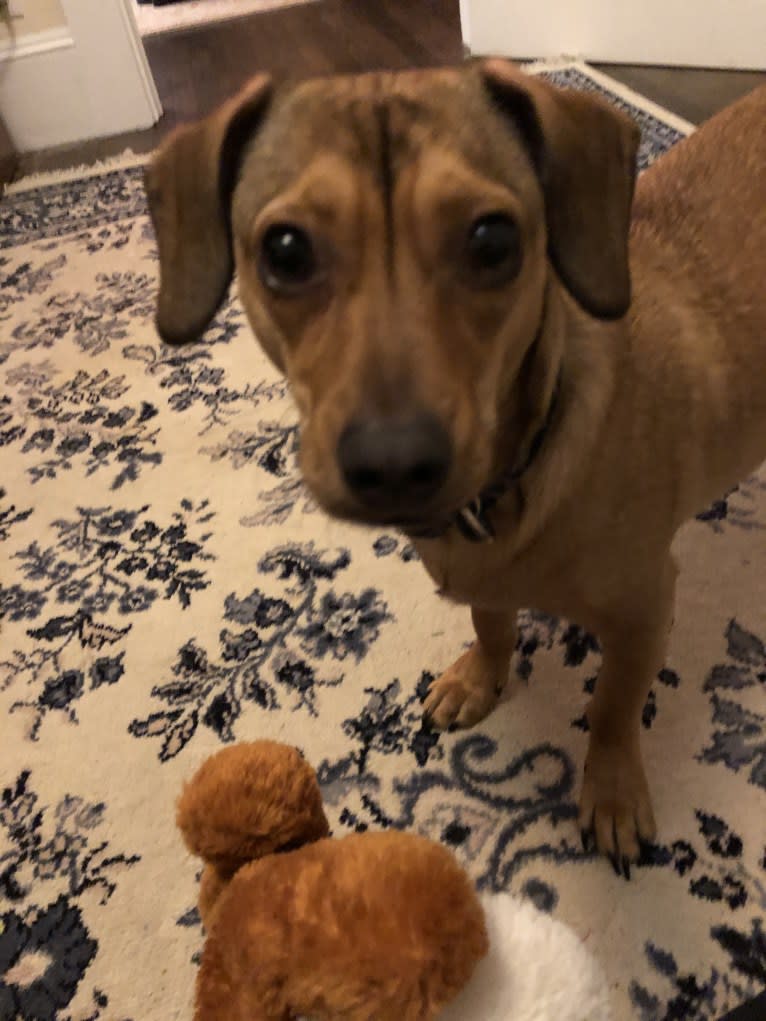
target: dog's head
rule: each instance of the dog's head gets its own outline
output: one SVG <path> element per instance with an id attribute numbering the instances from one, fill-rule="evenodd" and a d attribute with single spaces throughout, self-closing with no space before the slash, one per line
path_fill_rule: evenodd
<path id="1" fill-rule="evenodd" d="M 549 379 L 536 363 L 547 293 L 562 286 L 589 315 L 605 319 L 622 317 L 630 301 L 627 243 L 638 131 L 629 120 L 585 93 L 561 91 L 497 59 L 456 69 L 318 79 L 276 90 L 263 76 L 205 121 L 179 130 L 162 146 L 146 176 L 162 265 L 157 328 L 173 344 L 199 338 L 222 301 L 236 265 L 242 301 L 262 347 L 288 378 L 301 416 L 301 464 L 306 481 L 326 510 L 341 517 L 414 526 L 443 519 L 470 500 L 490 481 L 501 457 L 508 463 Z"/>

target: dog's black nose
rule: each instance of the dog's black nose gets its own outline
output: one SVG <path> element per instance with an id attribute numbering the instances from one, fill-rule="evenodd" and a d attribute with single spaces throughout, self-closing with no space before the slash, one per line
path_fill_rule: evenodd
<path id="1" fill-rule="evenodd" d="M 338 459 L 346 484 L 364 505 L 386 512 L 405 511 L 433 496 L 443 484 L 450 468 L 451 444 L 449 435 L 434 417 L 427 414 L 420 414 L 408 419 L 365 418 L 352 422 L 343 432 L 338 443 Z"/>

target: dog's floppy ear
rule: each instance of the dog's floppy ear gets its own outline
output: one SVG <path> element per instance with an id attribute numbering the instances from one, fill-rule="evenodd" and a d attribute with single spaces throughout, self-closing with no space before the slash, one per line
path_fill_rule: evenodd
<path id="1" fill-rule="evenodd" d="M 154 155 L 145 175 L 145 184 L 158 243 L 160 263 L 160 286 L 156 321 L 159 334 L 168 343 L 181 343 L 197 339 L 204 331 L 224 298 L 233 273 L 230 205 L 243 149 L 264 114 L 270 93 L 270 78 L 259 76 L 250 81 L 238 94 L 205 119 L 174 131 Z"/>
<path id="2" fill-rule="evenodd" d="M 497 107 L 514 122 L 521 132 L 541 180 L 545 202 L 550 257 L 564 285 L 586 311 L 598 318 L 615 319 L 624 315 L 630 305 L 630 279 L 628 259 L 628 237 L 640 131 L 633 121 L 601 100 L 581 91 L 558 89 L 533 76 L 525 74 L 507 60 L 493 59 L 483 62 L 481 67 L 486 85 Z"/>

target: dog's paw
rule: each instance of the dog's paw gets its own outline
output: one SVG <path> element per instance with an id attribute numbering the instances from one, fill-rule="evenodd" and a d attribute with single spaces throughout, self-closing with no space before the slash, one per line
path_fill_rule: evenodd
<path id="1" fill-rule="evenodd" d="M 579 819 L 584 848 L 589 851 L 594 847 L 609 858 L 615 871 L 630 879 L 630 865 L 638 860 L 642 843 L 652 842 L 656 834 L 656 826 L 648 786 L 638 750 L 630 751 L 618 746 L 605 746 L 591 739 L 587 757 L 580 802 Z"/>
<path id="2" fill-rule="evenodd" d="M 507 671 L 501 672 L 492 669 L 477 651 L 475 644 L 447 670 L 431 684 L 424 705 L 424 719 L 437 729 L 444 730 L 452 727 L 469 728 L 481 721 L 494 709 L 507 682 Z"/>

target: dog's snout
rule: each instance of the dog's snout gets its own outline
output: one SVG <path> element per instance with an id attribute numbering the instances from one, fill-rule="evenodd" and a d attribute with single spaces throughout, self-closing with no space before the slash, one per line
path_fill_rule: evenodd
<path id="1" fill-rule="evenodd" d="M 373 418 L 359 419 L 348 425 L 341 435 L 338 446 L 338 460 L 346 483 L 357 499 L 367 506 L 382 511 L 406 511 L 434 496 L 445 482 L 449 471 L 452 451 L 450 438 L 446 430 L 433 416 L 423 413 L 404 420 Z"/>

